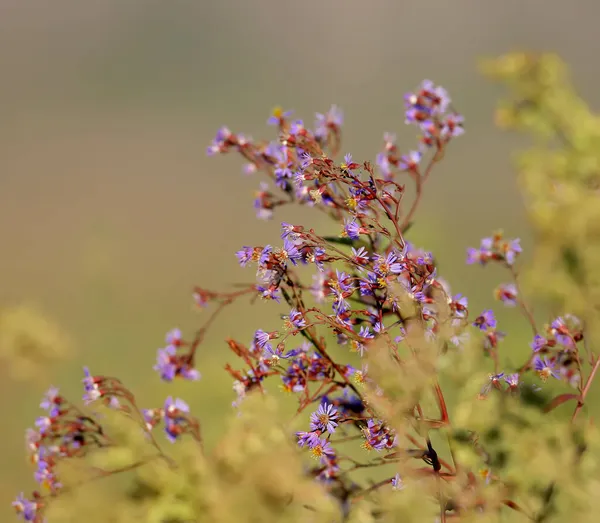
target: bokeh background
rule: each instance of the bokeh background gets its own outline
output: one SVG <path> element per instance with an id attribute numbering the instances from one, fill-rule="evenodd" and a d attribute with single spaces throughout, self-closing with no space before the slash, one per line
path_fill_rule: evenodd
<path id="1" fill-rule="evenodd" d="M 477 307 L 491 303 L 493 286 L 503 280 L 499 273 L 464 267 L 465 249 L 498 227 L 529 244 L 528 229 L 511 162 L 511 152 L 527 144 L 523 137 L 507 136 L 493 126 L 493 109 L 502 89 L 487 82 L 477 71 L 477 58 L 520 49 L 557 52 L 570 64 L 577 89 L 592 106 L 598 105 L 597 23 L 600 4 L 592 0 L 565 2 L 542 0 L 429 0 L 305 0 L 301 2 L 269 0 L 53 0 L 0 0 L 0 311 L 23 305 L 38 311 L 62 331 L 70 356 L 59 365 L 49 365 L 29 379 L 17 379 L 8 359 L 0 365 L 1 448 L 0 457 L 0 521 L 12 521 L 10 501 L 17 492 L 31 488 L 31 473 L 23 453 L 23 431 L 38 415 L 39 396 L 53 383 L 75 397 L 80 394 L 81 366 L 87 363 L 96 374 L 118 375 L 136 392 L 141 406 L 156 406 L 169 394 L 184 395 L 204 422 L 209 444 L 219 438 L 220 424 L 232 401 L 231 381 L 221 367 L 230 357 L 223 339 L 228 334 L 248 342 L 255 328 L 276 328 L 280 324 L 269 303 L 251 308 L 235 307 L 218 321 L 202 347 L 199 365 L 204 380 L 196 384 L 162 385 L 151 368 L 166 331 L 178 325 L 189 334 L 203 319 L 192 303 L 191 288 L 196 284 L 218 289 L 232 282 L 252 281 L 253 273 L 240 270 L 233 254 L 241 246 L 277 242 L 280 221 L 319 223 L 303 210 L 282 209 L 271 223 L 255 221 L 251 200 L 260 180 L 242 174 L 238 157 L 207 158 L 204 151 L 218 127 L 224 124 L 258 138 L 275 136 L 265 123 L 274 104 L 293 109 L 308 122 L 335 102 L 345 110 L 344 152 L 352 152 L 355 159 L 375 159 L 384 131 L 397 132 L 406 150 L 414 145 L 414 130 L 404 127 L 402 95 L 427 77 L 446 87 L 466 119 L 466 135 L 454 143 L 432 177 L 411 240 L 436 252 L 443 275 Z M 527 351 L 526 328 L 510 310 L 502 316 L 516 335 L 506 342 L 512 351 Z"/>

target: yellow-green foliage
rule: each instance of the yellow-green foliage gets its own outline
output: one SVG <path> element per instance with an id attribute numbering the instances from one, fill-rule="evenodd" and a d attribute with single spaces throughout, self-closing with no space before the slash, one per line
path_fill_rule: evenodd
<path id="1" fill-rule="evenodd" d="M 415 460 L 405 459 L 390 466 L 404 477 L 405 488 L 397 492 L 388 487 L 351 499 L 350 522 L 434 522 L 441 512 L 436 497 L 440 496 L 468 509 L 460 521 L 547 522 L 595 522 L 599 518 L 595 503 L 600 495 L 600 435 L 583 412 L 574 425 L 563 412 L 572 412 L 574 401 L 546 414 L 541 407 L 549 399 L 534 392 L 518 397 L 492 390 L 486 399 L 477 399 L 492 366 L 475 342 L 460 350 L 450 349 L 442 342 L 453 334 L 442 330 L 435 344 L 426 339 L 417 322 L 408 328 L 407 337 L 415 354 L 404 354 L 405 365 L 396 366 L 384 340 L 369 352 L 369 374 L 379 386 L 364 385 L 370 403 L 397 431 L 399 437 L 429 433 L 441 457 L 458 468 L 452 481 L 415 473 Z M 108 422 L 120 446 L 96 457 L 88 464 L 111 471 L 148 458 L 148 463 L 124 474 L 121 482 L 109 479 L 83 484 L 60 497 L 48 513 L 49 522 L 179 523 L 200 521 L 213 523 L 327 522 L 342 521 L 343 506 L 339 502 L 339 492 L 322 490 L 306 473 L 311 465 L 295 444 L 293 434 L 272 397 L 255 394 L 244 400 L 240 415 L 221 427 L 222 437 L 215 449 L 204 450 L 191 438 L 166 449 L 177 466 L 156 455 L 156 449 L 141 439 L 138 426 Z M 556 56 L 513 54 L 485 63 L 485 73 L 508 84 L 512 96 L 498 109 L 498 123 L 506 128 L 524 130 L 536 139 L 535 146 L 519 157 L 519 178 L 527 203 L 536 241 L 529 276 L 535 291 L 560 313 L 571 312 L 584 318 L 590 349 L 599 352 L 600 268 L 600 119 L 591 113 L 568 84 L 564 65 Z M 439 383 L 448 403 L 450 426 L 429 430 L 426 423 L 417 424 L 407 414 L 418 401 L 428 418 L 435 419 L 440 413 L 432 390 Z M 363 485 L 382 479 L 375 470 L 362 476 Z M 0 331 L 6 344 L 8 317 L 3 316 Z M 46 331 L 35 326 L 32 337 Z M 511 499 L 516 505 L 510 509 L 503 501 Z M 62 347 L 53 334 L 50 344 Z M 481 481 L 482 474 L 491 481 Z"/>
<path id="2" fill-rule="evenodd" d="M 575 92 L 569 80 L 565 64 L 556 56 L 516 53 L 485 62 L 482 68 L 487 75 L 506 84 L 512 93 L 510 99 L 503 101 L 497 112 L 497 120 L 500 126 L 526 132 L 536 140 L 534 146 L 518 156 L 519 179 L 536 237 L 534 256 L 530 266 L 530 279 L 537 291 L 560 309 L 566 309 L 585 320 L 589 331 L 589 341 L 599 341 L 600 268 L 600 117 L 592 112 Z"/>
<path id="3" fill-rule="evenodd" d="M 12 377 L 19 379 L 30 379 L 38 376 L 46 370 L 48 363 L 61 360 L 68 356 L 71 350 L 71 342 L 58 326 L 35 308 L 27 305 L 22 305 L 15 307 L 0 310 L 0 361 L 8 363 Z"/>

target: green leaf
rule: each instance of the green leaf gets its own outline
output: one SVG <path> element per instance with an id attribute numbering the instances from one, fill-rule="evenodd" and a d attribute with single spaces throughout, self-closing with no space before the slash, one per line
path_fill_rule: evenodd
<path id="1" fill-rule="evenodd" d="M 570 400 L 579 400 L 579 394 L 565 393 L 566 394 L 561 394 L 552 399 L 550 403 L 544 408 L 544 412 L 548 413 L 557 407 L 566 402 Z"/>
<path id="2" fill-rule="evenodd" d="M 353 246 L 354 244 L 354 240 L 347 238 L 332 236 L 325 236 L 323 239 L 331 243 L 344 245 Z"/>

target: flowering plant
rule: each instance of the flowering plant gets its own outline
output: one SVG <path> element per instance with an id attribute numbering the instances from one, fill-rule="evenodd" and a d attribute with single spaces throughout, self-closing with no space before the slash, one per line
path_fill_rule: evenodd
<path id="1" fill-rule="evenodd" d="M 415 246 L 407 238 L 426 184 L 456 138 L 463 134 L 463 117 L 455 110 L 445 89 L 425 80 L 417 90 L 404 96 L 405 122 L 419 129 L 419 145 L 404 154 L 388 132 L 375 164 L 355 161 L 349 152 L 340 159 L 343 115 L 337 106 L 318 116 L 312 129 L 291 118 L 292 112 L 276 109 L 267 122 L 276 128 L 278 140 L 262 143 L 222 127 L 207 150 L 211 156 L 235 151 L 246 160 L 245 172 L 264 174 L 254 205 L 258 218 L 271 219 L 287 205 L 297 204 L 315 208 L 340 224 L 339 236 L 323 235 L 300 224 L 282 223 L 280 245 L 245 246 L 235 254 L 242 268 L 255 267 L 257 281 L 227 293 L 196 286 L 193 297 L 199 307 L 211 310 L 203 326 L 190 339 L 176 328 L 166 335 L 166 347 L 158 351 L 155 370 L 163 381 L 198 380 L 201 376 L 195 366 L 196 353 L 213 321 L 237 300 L 277 302 L 287 307 L 281 330 L 257 330 L 248 345 L 230 337 L 226 343 L 240 362 L 239 366 L 226 365 L 236 396 L 233 406 L 242 411 L 249 396 L 263 396 L 272 381 L 297 398 L 296 420 L 304 419 L 303 429 L 294 433 L 295 454 L 306 452 L 316 460 L 299 473 L 335 501 L 339 516 L 333 516 L 308 499 L 297 500 L 292 488 L 278 511 L 294 504 L 296 518 L 363 520 L 399 513 L 394 498 L 422 499 L 421 510 L 444 523 L 447 519 L 498 518 L 508 510 L 523 519 L 544 522 L 552 515 L 560 481 L 558 474 L 524 484 L 518 472 L 532 446 L 546 444 L 535 428 L 545 414 L 566 403 L 574 404 L 570 421 L 547 440 L 557 462 L 570 464 L 560 472 L 572 483 L 592 442 L 584 432 L 573 432 L 600 364 L 588 341 L 589 319 L 565 312 L 540 326 L 521 290 L 520 241 L 497 232 L 467 251 L 467 264 L 500 265 L 508 277 L 494 292 L 499 303 L 520 309 L 533 334 L 531 344 L 520 364 L 509 369 L 501 354 L 506 333 L 499 329 L 493 310 L 471 313 L 466 296 L 454 294 L 438 272 L 433 254 Z M 140 409 L 133 394 L 117 379 L 84 371 L 84 409 L 62 396 L 56 388 L 50 389 L 40 405 L 46 412 L 26 435 L 37 480 L 48 492 L 18 497 L 13 505 L 25 521 L 41 522 L 50 503 L 72 487 L 62 484 L 57 466 L 118 445 L 105 428 L 101 413 L 88 411 L 99 404 L 134 421 L 154 452 L 117 469 L 94 468 L 94 479 L 138 468 L 159 460 L 167 470 L 179 467 L 156 440 L 155 431 L 160 425 L 171 443 L 188 436 L 204 454 L 201 426 L 182 399 L 168 397 L 161 408 Z M 540 412 L 532 410 L 544 382 L 551 379 L 562 383 L 566 391 L 545 402 Z M 456 396 L 457 408 L 450 408 L 444 384 L 464 386 Z M 225 519 L 208 501 L 201 507 L 215 522 Z M 415 185 L 415 197 L 406 205 L 405 182 Z M 504 444 L 512 437 L 520 438 L 522 446 L 514 452 Z M 556 439 L 572 438 L 576 447 L 556 448 Z M 303 279 L 303 266 L 312 271 L 312 284 Z M 364 470 L 374 471 L 367 484 L 359 477 Z M 201 513 L 178 521 L 202 519 Z M 529 454 L 536 467 L 541 459 Z M 487 364 L 487 377 L 480 371 Z"/>

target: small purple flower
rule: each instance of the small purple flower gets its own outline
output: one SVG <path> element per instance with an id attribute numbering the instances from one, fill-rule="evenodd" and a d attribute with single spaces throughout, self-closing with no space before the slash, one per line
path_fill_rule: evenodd
<path id="1" fill-rule="evenodd" d="M 344 223 L 343 234 L 344 235 L 349 238 L 355 240 L 359 238 L 361 229 L 360 225 L 356 220 L 352 219 L 345 219 Z"/>
<path id="2" fill-rule="evenodd" d="M 515 389 L 519 386 L 520 382 L 520 377 L 519 373 L 515 373 L 504 376 L 504 377 L 505 382 L 507 383 L 510 389 Z"/>
<path id="3" fill-rule="evenodd" d="M 536 334 L 533 340 L 530 345 L 531 348 L 533 352 L 538 352 L 545 348 L 546 347 L 548 343 L 547 339 L 541 336 Z"/>
<path id="4" fill-rule="evenodd" d="M 422 157 L 422 153 L 418 151 L 412 151 L 407 155 L 402 155 L 399 162 L 399 167 L 403 170 L 415 170 L 418 166 L 420 162 Z"/>
<path id="5" fill-rule="evenodd" d="M 236 256 L 241 267 L 245 267 L 253 258 L 254 254 L 254 250 L 252 247 L 244 246 L 242 249 L 236 252 Z"/>
<path id="6" fill-rule="evenodd" d="M 271 344 L 266 345 L 263 351 L 263 358 L 268 359 L 274 358 L 279 359 L 287 359 L 292 358 L 298 355 L 302 351 L 299 349 L 293 349 L 285 353 L 285 343 L 279 343 L 274 350 Z"/>
<path id="7" fill-rule="evenodd" d="M 165 414 L 175 414 L 181 412 L 185 413 L 189 413 L 190 410 L 188 405 L 185 401 L 178 398 L 173 399 L 170 395 L 165 401 L 164 406 L 164 410 Z"/>
<path id="8" fill-rule="evenodd" d="M 302 231 L 302 226 L 298 227 L 286 222 L 282 222 L 281 225 L 282 232 L 281 239 L 285 240 L 286 238 L 294 242 L 298 241 L 300 238 L 299 231 Z"/>
<path id="9" fill-rule="evenodd" d="M 571 348 L 575 345 L 569 328 L 563 317 L 558 317 L 554 320 L 553 320 L 550 326 L 550 332 L 555 338 L 557 342 L 566 347 Z"/>
<path id="10" fill-rule="evenodd" d="M 57 484 L 55 475 L 47 461 L 40 459 L 37 463 L 37 469 L 34 473 L 34 480 L 42 486 L 50 487 Z"/>
<path id="11" fill-rule="evenodd" d="M 40 402 L 40 407 L 48 412 L 50 417 L 57 416 L 60 410 L 60 406 L 62 402 L 62 398 L 59 394 L 59 388 L 52 386 L 46 393 L 43 398 L 41 404 Z"/>
<path id="12" fill-rule="evenodd" d="M 233 136 L 230 130 L 226 127 L 221 127 L 217 132 L 215 138 L 212 140 L 211 145 L 208 146 L 206 151 L 208 156 L 213 156 L 220 153 L 227 151 L 227 146 L 226 142 Z"/>
<path id="13" fill-rule="evenodd" d="M 296 120 L 290 124 L 289 133 L 291 136 L 295 136 L 301 133 L 306 129 L 302 120 Z"/>
<path id="14" fill-rule="evenodd" d="M 84 367 L 84 377 L 82 381 L 84 385 L 85 395 L 84 393 L 83 399 L 86 404 L 95 401 L 100 398 L 102 394 L 99 389 L 99 387 L 94 377 L 90 373 L 88 367 Z"/>
<path id="15" fill-rule="evenodd" d="M 512 307 L 517 306 L 517 301 L 518 291 L 516 285 L 512 283 L 507 284 L 502 284 L 496 288 L 495 293 L 496 299 L 500 300 L 506 305 Z"/>
<path id="16" fill-rule="evenodd" d="M 173 443 L 182 435 L 188 422 L 187 414 L 189 413 L 189 407 L 186 402 L 178 398 L 174 399 L 170 396 L 165 401 L 163 409 L 165 421 L 165 432 L 169 440 Z"/>
<path id="17" fill-rule="evenodd" d="M 516 238 L 508 242 L 504 245 L 504 251 L 505 259 L 508 265 L 513 265 L 515 261 L 517 256 L 522 252 L 522 248 L 520 245 L 520 239 Z"/>
<path id="18" fill-rule="evenodd" d="M 321 459 L 325 456 L 334 456 L 335 452 L 331 446 L 328 440 L 324 438 L 317 438 L 316 440 L 312 440 L 308 441 L 308 445 L 310 449 L 312 457 L 316 459 Z"/>
<path id="19" fill-rule="evenodd" d="M 385 256 L 377 255 L 373 257 L 374 261 L 374 265 L 373 267 L 376 273 L 381 277 L 385 277 L 391 274 L 399 274 L 403 271 L 404 267 L 402 263 L 399 260 L 398 254 L 394 252 L 391 252 Z"/>
<path id="20" fill-rule="evenodd" d="M 323 431 L 327 431 L 331 434 L 333 434 L 337 425 L 336 421 L 338 418 L 337 410 L 330 404 L 320 404 L 316 412 L 311 415 L 311 419 L 310 428 L 312 432 L 318 430 Z"/>
<path id="21" fill-rule="evenodd" d="M 368 252 L 364 247 L 360 247 L 358 250 L 352 247 L 352 258 L 354 262 L 362 266 L 367 264 L 369 260 L 369 256 Z"/>
<path id="22" fill-rule="evenodd" d="M 326 250 L 320 247 L 316 247 L 314 251 L 312 257 L 316 266 L 319 270 L 324 273 L 325 269 L 324 263 L 327 258 Z"/>
<path id="23" fill-rule="evenodd" d="M 483 331 L 490 329 L 494 329 L 497 324 L 494 314 L 492 310 L 485 310 L 473 323 L 473 325 Z"/>
<path id="24" fill-rule="evenodd" d="M 157 351 L 157 362 L 153 368 L 158 372 L 164 381 L 171 382 L 178 376 L 185 379 L 193 381 L 200 379 L 200 373 L 190 365 L 189 358 L 185 355 L 177 355 L 174 345 L 170 345 Z"/>
<path id="25" fill-rule="evenodd" d="M 272 300 L 280 304 L 280 299 L 279 292 L 278 288 L 272 285 L 267 287 L 260 285 L 256 285 L 256 289 L 260 294 L 263 299 L 268 300 Z"/>
<path id="26" fill-rule="evenodd" d="M 397 491 L 405 489 L 404 488 L 404 483 L 399 473 L 396 473 L 395 477 L 391 479 L 392 489 Z"/>
<path id="27" fill-rule="evenodd" d="M 467 313 L 468 307 L 468 298 L 461 294 L 457 294 L 452 298 L 451 307 L 454 312 L 457 318 L 465 318 Z"/>
<path id="28" fill-rule="evenodd" d="M 169 382 L 175 378 L 177 367 L 175 361 L 176 352 L 175 347 L 169 346 L 165 348 L 158 349 L 157 354 L 157 362 L 153 368 L 158 372 L 163 380 Z"/>
<path id="29" fill-rule="evenodd" d="M 182 334 L 180 329 L 174 328 L 166 334 L 165 339 L 168 346 L 179 347 L 182 343 Z"/>
<path id="30" fill-rule="evenodd" d="M 464 117 L 459 114 L 453 113 L 445 116 L 442 120 L 442 124 L 441 135 L 445 137 L 452 137 L 452 138 L 460 136 L 465 132 L 463 127 L 464 121 Z"/>
<path id="31" fill-rule="evenodd" d="M 302 259 L 302 255 L 297 246 L 294 242 L 287 238 L 284 241 L 284 246 L 281 252 L 286 259 L 288 259 L 295 265 Z"/>
<path id="32" fill-rule="evenodd" d="M 343 113 L 336 105 L 332 105 L 329 111 L 326 114 L 316 113 L 315 130 L 314 134 L 317 139 L 326 139 L 330 129 L 338 130 L 343 125 Z"/>
<path id="33" fill-rule="evenodd" d="M 302 328 L 306 327 L 306 322 L 301 312 L 293 308 L 288 315 L 287 320 L 290 324 L 290 328 L 302 329 Z"/>
<path id="34" fill-rule="evenodd" d="M 273 110 L 271 115 L 267 121 L 267 124 L 273 126 L 277 126 L 281 125 L 284 120 L 293 114 L 293 110 L 285 111 L 280 107 L 275 107 Z"/>
<path id="35" fill-rule="evenodd" d="M 39 432 L 42 436 L 52 425 L 52 418 L 48 416 L 41 416 L 36 419 L 35 424 L 35 425 L 38 429 Z"/>
<path id="36" fill-rule="evenodd" d="M 12 504 L 16 511 L 23 519 L 25 521 L 33 522 L 37 517 L 38 508 L 38 504 L 34 501 L 25 498 L 23 493 L 20 493 Z"/>
<path id="37" fill-rule="evenodd" d="M 310 448 L 312 445 L 317 443 L 319 439 L 319 435 L 314 432 L 297 432 L 296 435 L 298 438 L 298 446 L 303 448 L 306 444 Z"/>
<path id="38" fill-rule="evenodd" d="M 352 158 L 352 154 L 348 153 L 344 156 L 344 160 L 342 163 L 340 167 L 341 167 L 342 171 L 351 175 L 353 174 L 351 168 L 353 168 L 357 165 L 353 162 Z"/>
<path id="39" fill-rule="evenodd" d="M 266 345 L 267 345 L 271 338 L 270 333 L 264 331 L 260 329 L 255 332 L 254 339 L 257 345 L 262 349 L 264 349 Z"/>
<path id="40" fill-rule="evenodd" d="M 266 268 L 266 264 L 271 261 L 272 253 L 273 253 L 273 249 L 271 245 L 266 245 L 261 252 L 258 258 L 258 264 L 260 268 Z"/>
<path id="41" fill-rule="evenodd" d="M 504 378 L 505 374 L 503 372 L 496 374 L 489 374 L 488 378 L 488 382 L 482 387 L 479 397 L 481 399 L 485 398 L 489 393 L 492 388 L 500 389 L 500 381 Z"/>
<path id="42" fill-rule="evenodd" d="M 551 376 L 559 380 L 561 377 L 560 373 L 556 369 L 556 363 L 546 357 L 542 358 L 536 355 L 533 361 L 533 368 L 538 374 L 542 381 L 545 381 Z"/>
<path id="43" fill-rule="evenodd" d="M 493 248 L 493 243 L 494 243 L 492 238 L 487 237 L 482 239 L 480 245 L 480 249 L 470 248 L 467 249 L 467 258 L 466 263 L 469 264 L 480 263 L 478 264 L 484 265 L 492 258 L 493 254 L 492 250 Z"/>

